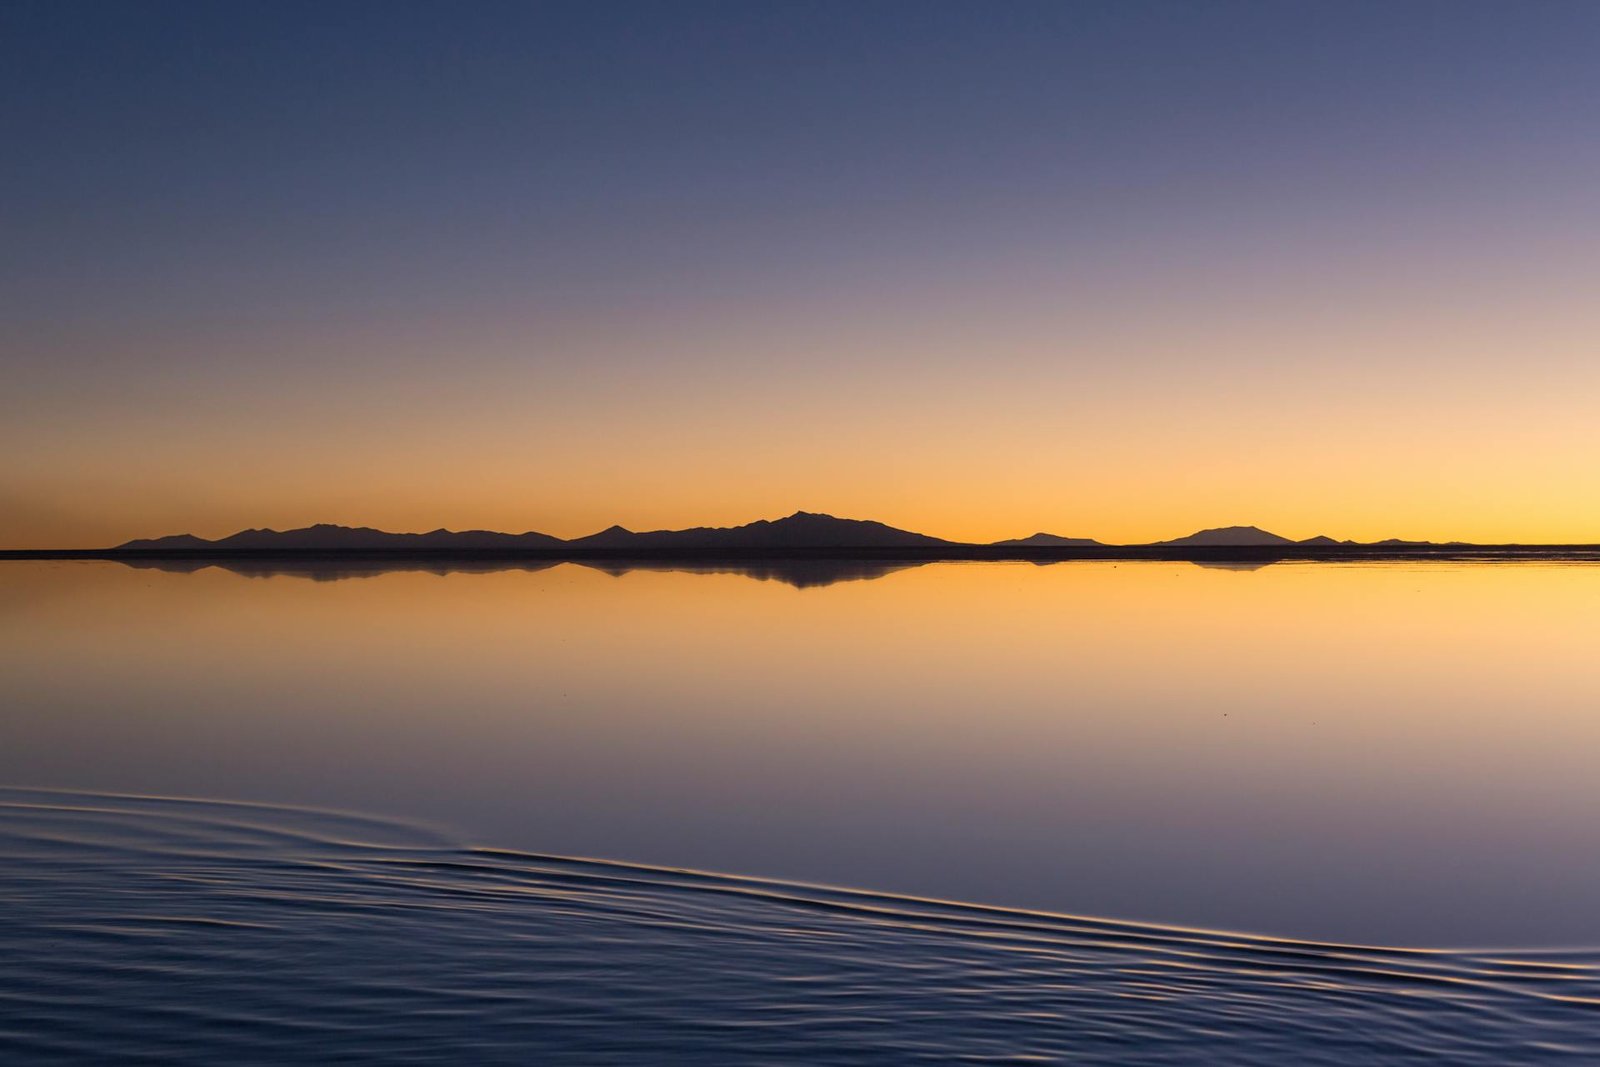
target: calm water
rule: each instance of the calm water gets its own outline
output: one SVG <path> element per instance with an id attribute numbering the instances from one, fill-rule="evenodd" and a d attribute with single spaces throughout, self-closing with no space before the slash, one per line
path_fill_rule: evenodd
<path id="1" fill-rule="evenodd" d="M 161 570 L 110 563 L 0 563 L 0 781 L 16 787 L 0 796 L 0 1051 L 23 1059 L 269 1062 L 321 1057 L 602 1060 L 728 1058 L 735 1062 L 1053 1057 L 1088 1063 L 1594 1062 L 1600 1054 L 1600 655 L 1600 567 L 1548 565 L 1276 565 L 1249 571 L 1163 563 L 990 564 L 609 573 L 579 565 L 474 572 Z"/>

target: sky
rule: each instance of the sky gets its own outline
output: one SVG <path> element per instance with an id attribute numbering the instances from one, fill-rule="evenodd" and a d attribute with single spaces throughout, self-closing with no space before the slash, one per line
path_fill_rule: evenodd
<path id="1" fill-rule="evenodd" d="M 1600 542 L 1600 4 L 1556 2 L 1238 3 L 170 3 L 0 2 L 0 547 L 96 547 L 135 537 L 333 522 L 405 530 L 476 527 L 578 536 L 618 522 L 635 529 L 734 524 L 810 509 L 978 541 L 1043 531 L 1132 543 L 1250 522 L 1289 536 Z"/>

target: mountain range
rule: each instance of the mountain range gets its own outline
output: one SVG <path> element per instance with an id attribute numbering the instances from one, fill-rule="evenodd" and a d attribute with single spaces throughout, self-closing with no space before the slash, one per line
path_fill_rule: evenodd
<path id="1" fill-rule="evenodd" d="M 285 531 L 251 528 L 214 541 L 187 534 L 131 541 L 116 547 L 120 550 L 329 550 L 333 551 L 364 550 L 514 549 L 562 547 L 568 543 L 559 538 L 536 532 L 513 534 L 477 530 L 455 531 L 440 529 L 425 533 L 392 533 L 366 527 L 348 527 L 331 524 L 318 524 L 308 527 Z"/>
<path id="2" fill-rule="evenodd" d="M 425 552 L 564 549 L 656 552 L 686 550 L 695 552 L 813 550 L 973 547 L 972 543 L 952 541 L 899 529 L 874 521 L 836 518 L 830 515 L 798 511 L 788 517 L 734 526 L 636 532 L 617 525 L 588 536 L 566 540 L 538 532 L 508 533 L 480 530 L 456 531 L 440 529 L 425 533 L 392 533 L 371 528 L 320 524 L 294 530 L 249 529 L 214 541 L 186 534 L 125 542 L 114 550 L 131 552 L 300 551 L 421 551 Z M 1273 548 L 1357 546 L 1356 542 L 1321 536 L 1297 541 L 1251 526 L 1229 526 L 1202 530 L 1188 536 L 1137 547 L 1162 548 Z M 990 548 L 1108 547 L 1096 539 L 1042 533 L 994 542 Z M 1423 545 L 1428 543 L 1390 539 L 1377 546 Z"/>

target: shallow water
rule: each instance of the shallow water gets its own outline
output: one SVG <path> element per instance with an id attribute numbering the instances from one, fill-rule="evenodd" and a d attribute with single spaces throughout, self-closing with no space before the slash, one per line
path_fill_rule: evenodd
<path id="1" fill-rule="evenodd" d="M 632 1063 L 918 1063 L 1055 1061 L 1082 1064 L 1580 1064 L 1600 1059 L 1600 954 L 1427 952 L 1311 943 L 996 909 L 852 891 L 458 846 L 418 828 L 302 810 L 1 790 L 0 1050 L 10 1062 L 216 1064 L 309 1062 Z"/>
<path id="2" fill-rule="evenodd" d="M 1246 571 L 1167 562 L 667 569 L 302 567 L 134 568 L 112 563 L 0 563 L 0 781 L 14 788 L 0 811 L 0 1061 L 453 1061 L 786 1062 L 1063 1058 L 1082 1063 L 1595 1063 L 1600 1032 L 1594 972 L 1600 941 L 1600 672 L 1593 668 L 1600 565 L 1279 565 Z"/>
<path id="3" fill-rule="evenodd" d="M 82 563 L 0 565 L 0 783 L 336 808 L 440 825 L 465 840 L 515 849 L 856 886 L 897 893 L 1305 938 L 1434 947 L 1600 945 L 1600 671 L 1594 670 L 1600 565 L 1276 565 L 1246 572 L 1175 563 L 939 564 L 917 567 L 768 567 L 752 572 L 601 571 L 580 565 L 439 574 L 358 567 L 179 571 Z"/>

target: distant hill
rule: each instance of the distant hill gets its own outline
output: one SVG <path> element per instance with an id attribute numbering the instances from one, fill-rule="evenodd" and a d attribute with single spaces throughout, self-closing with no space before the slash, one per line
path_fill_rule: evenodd
<path id="1" fill-rule="evenodd" d="M 174 550 L 205 549 L 214 547 L 216 543 L 190 534 L 180 534 L 151 539 L 136 539 L 117 546 L 118 549 L 151 549 Z"/>
<path id="2" fill-rule="evenodd" d="M 619 526 L 569 541 L 537 532 L 513 534 L 477 530 L 456 532 L 442 529 L 426 533 L 392 533 L 370 528 L 320 524 L 293 530 L 249 529 L 214 541 L 187 534 L 125 542 L 117 549 L 135 551 L 364 551 L 430 551 L 564 548 L 634 550 L 846 549 L 949 546 L 955 542 L 897 529 L 875 521 L 844 519 L 801 511 L 779 520 L 762 520 L 738 527 L 634 532 Z"/>
<path id="3" fill-rule="evenodd" d="M 1307 547 L 1336 547 L 1353 545 L 1357 543 L 1349 540 L 1341 541 L 1325 535 L 1319 535 L 1299 541 L 1299 545 Z"/>
<path id="4" fill-rule="evenodd" d="M 1027 537 L 1002 540 L 992 543 L 997 547 L 1093 547 L 1102 546 L 1102 542 L 1091 538 L 1075 538 L 1041 532 Z"/>
<path id="5" fill-rule="evenodd" d="M 569 546 L 592 548 L 621 548 L 633 543 L 642 535 L 618 525 L 614 525 L 597 533 L 566 541 Z"/>
<path id="6" fill-rule="evenodd" d="M 1162 547 L 1239 547 L 1294 546 L 1297 542 L 1253 526 L 1232 526 L 1202 530 L 1185 537 L 1154 543 Z"/>
<path id="7" fill-rule="evenodd" d="M 705 550 L 730 549 L 946 547 L 954 542 L 894 528 L 875 521 L 843 519 L 824 514 L 799 511 L 779 520 L 761 520 L 742 526 L 723 528 L 702 527 L 683 530 L 636 532 L 618 526 L 567 542 L 570 547 L 618 549 L 686 549 Z"/>
<path id="8" fill-rule="evenodd" d="M 318 524 L 293 530 L 250 529 L 213 541 L 186 534 L 150 539 L 133 540 L 117 547 L 124 550 L 253 550 L 274 551 L 427 550 L 545 548 L 561 547 L 565 542 L 553 536 L 534 532 L 511 534 L 477 530 L 457 532 L 441 529 L 426 533 L 391 533 L 371 528 Z"/>

